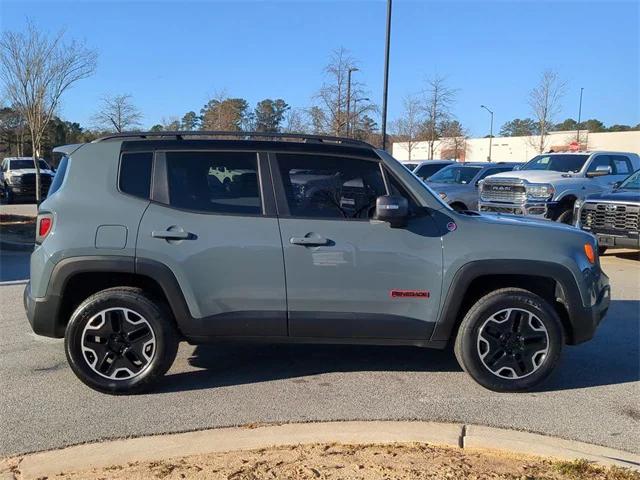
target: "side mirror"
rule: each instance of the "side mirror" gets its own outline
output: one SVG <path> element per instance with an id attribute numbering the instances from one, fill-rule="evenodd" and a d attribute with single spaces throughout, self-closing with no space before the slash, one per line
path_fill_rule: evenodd
<path id="1" fill-rule="evenodd" d="M 376 199 L 376 204 L 375 219 L 389 223 L 392 228 L 397 228 L 406 226 L 408 218 L 409 212 L 408 202 L 406 198 L 398 196 L 385 195 L 387 196 L 381 196 Z"/>
<path id="2" fill-rule="evenodd" d="M 595 171 L 587 172 L 586 176 L 590 178 L 608 175 L 612 174 L 611 173 L 611 166 L 601 165 L 596 167 Z"/>

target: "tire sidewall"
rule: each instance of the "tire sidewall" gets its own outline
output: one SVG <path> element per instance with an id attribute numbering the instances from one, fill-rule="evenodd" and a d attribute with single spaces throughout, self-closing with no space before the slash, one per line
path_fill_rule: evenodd
<path id="1" fill-rule="evenodd" d="M 573 225 L 574 221 L 573 214 L 573 208 L 571 208 L 563 211 L 559 214 L 556 220 L 559 223 L 561 223 L 569 225 Z M 571 219 L 568 222 L 567 219 Z"/>
<path id="2" fill-rule="evenodd" d="M 532 389 L 550 375 L 559 359 L 564 341 L 562 327 L 556 313 L 545 301 L 534 295 L 509 293 L 494 297 L 477 308 L 472 308 L 465 318 L 460 347 L 460 353 L 464 368 L 477 382 L 486 388 L 496 391 L 524 391 Z M 485 367 L 480 357 L 477 346 L 478 337 L 481 326 L 492 315 L 507 308 L 516 308 L 523 309 L 537 316 L 547 329 L 549 341 L 549 350 L 541 367 L 533 373 L 523 378 L 511 380 L 499 377 Z"/>
<path id="3" fill-rule="evenodd" d="M 120 292 L 108 294 L 98 294 L 83 302 L 74 312 L 67 326 L 65 334 L 65 351 L 69 365 L 80 380 L 93 389 L 104 393 L 119 394 L 134 393 L 142 389 L 167 370 L 173 360 L 177 347 L 177 343 L 173 335 L 164 312 L 142 295 Z M 112 380 L 99 375 L 87 363 L 82 352 L 82 334 L 86 325 L 91 318 L 99 312 L 109 308 L 128 308 L 145 318 L 153 330 L 156 342 L 155 353 L 150 363 L 141 374 L 129 379 L 117 380 Z"/>

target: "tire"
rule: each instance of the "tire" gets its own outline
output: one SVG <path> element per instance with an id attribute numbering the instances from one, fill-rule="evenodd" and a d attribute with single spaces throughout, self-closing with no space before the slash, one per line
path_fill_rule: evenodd
<path id="1" fill-rule="evenodd" d="M 488 389 L 499 392 L 516 392 L 529 390 L 537 386 L 549 376 L 558 362 L 564 342 L 564 334 L 561 322 L 556 312 L 544 299 L 524 289 L 512 288 L 505 288 L 493 292 L 483 297 L 472 306 L 464 317 L 457 334 L 454 351 L 460 366 L 478 383 Z"/>
<path id="2" fill-rule="evenodd" d="M 153 383 L 165 374 L 175 359 L 179 341 L 176 329 L 167 308 L 153 301 L 140 288 L 116 287 L 101 291 L 91 296 L 79 305 L 72 315 L 65 333 L 65 352 L 70 366 L 78 378 L 89 387 L 100 392 L 116 395 L 138 393 L 149 389 Z"/>
<path id="3" fill-rule="evenodd" d="M 599 246 L 598 248 L 598 252 L 599 256 L 601 256 L 605 254 L 607 250 L 608 247 Z"/>
<path id="4" fill-rule="evenodd" d="M 15 199 L 15 197 L 13 193 L 10 189 L 5 189 L 4 194 L 4 200 L 5 204 L 9 205 L 14 203 Z"/>
<path id="5" fill-rule="evenodd" d="M 564 210 L 560 213 L 556 219 L 557 222 L 566 224 L 570 225 L 574 225 L 574 221 L 573 208 L 572 206 L 571 208 Z"/>

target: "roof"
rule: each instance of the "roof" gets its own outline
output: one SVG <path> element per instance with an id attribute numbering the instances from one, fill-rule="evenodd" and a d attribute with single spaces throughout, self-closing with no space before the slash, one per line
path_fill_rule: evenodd
<path id="1" fill-rule="evenodd" d="M 544 152 L 537 155 L 582 155 L 603 154 L 613 154 L 634 155 L 638 155 L 632 152 L 615 151 L 597 150 L 583 150 L 581 151 L 567 151 L 563 152 L 559 151 L 555 152 Z"/>
<path id="2" fill-rule="evenodd" d="M 360 140 L 350 138 L 330 136 L 305 134 L 289 133 L 226 131 L 161 131 L 159 132 L 126 132 L 114 134 L 102 137 L 95 140 L 90 143 L 96 143 L 117 140 L 137 141 L 154 140 L 183 140 L 188 139 L 227 140 L 232 139 L 238 141 L 265 141 L 306 143 L 339 145 L 354 146 L 364 148 L 375 149 L 375 147 L 368 143 Z"/>

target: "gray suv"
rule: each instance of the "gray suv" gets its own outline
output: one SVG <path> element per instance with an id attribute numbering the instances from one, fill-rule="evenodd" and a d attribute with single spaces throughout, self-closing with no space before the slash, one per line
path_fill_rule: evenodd
<path id="1" fill-rule="evenodd" d="M 588 341 L 608 309 L 610 293 L 608 279 L 600 268 L 594 236 L 565 225 L 516 218 L 455 212 L 389 154 L 359 141 L 318 136 L 203 132 L 160 132 L 112 135 L 87 144 L 59 147 L 63 156 L 47 198 L 39 207 L 36 247 L 31 257 L 31 278 L 23 296 L 28 319 L 36 334 L 64 338 L 66 355 L 75 374 L 91 388 L 116 395 L 145 390 L 171 367 L 180 340 L 195 344 L 226 340 L 420 346 L 443 349 L 451 340 L 459 363 L 479 384 L 499 392 L 533 389 L 553 371 L 564 345 Z M 234 174 L 220 179 L 221 168 Z"/>

